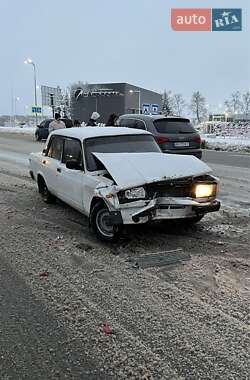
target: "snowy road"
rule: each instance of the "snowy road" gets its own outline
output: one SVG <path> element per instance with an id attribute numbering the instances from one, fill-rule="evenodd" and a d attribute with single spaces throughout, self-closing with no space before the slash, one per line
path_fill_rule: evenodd
<path id="1" fill-rule="evenodd" d="M 204 153 L 204 159 L 211 167 L 214 171 L 214 174 L 219 177 L 221 181 L 219 197 L 225 205 L 232 207 L 240 207 L 250 214 L 250 155 L 243 153 L 228 152 L 206 151 Z M 21 175 L 28 176 L 28 156 L 30 152 L 41 151 L 44 144 L 33 141 L 33 136 L 15 135 L 5 135 L 1 134 L 0 141 L 0 158 L 1 162 L 0 169 L 5 172 L 10 171 Z"/>
<path id="2" fill-rule="evenodd" d="M 41 150 L 42 144 L 33 142 L 30 137 L 13 137 L 0 135 L 0 142 L 0 308 L 0 375 L 0 379 L 29 379 L 114 380 L 132 379 L 163 380 L 182 380 L 205 379 L 210 380 L 249 379 L 249 310 L 250 272 L 249 255 L 250 219 L 224 206 L 220 212 L 208 215 L 202 222 L 194 226 L 147 225 L 127 230 L 119 242 L 109 245 L 100 243 L 89 230 L 88 219 L 60 202 L 49 206 L 42 202 L 32 180 L 28 178 L 27 156 L 30 151 Z M 218 161 L 212 164 L 217 175 L 222 175 L 222 188 L 221 197 L 230 205 L 236 193 L 246 209 L 249 185 L 245 158 L 238 157 L 236 162 L 232 156 L 221 154 Z M 151 257 L 160 257 L 163 251 L 166 259 L 175 259 L 172 263 L 157 267 Z M 132 260 L 139 259 L 151 265 L 145 269 L 135 267 Z M 114 334 L 105 337 L 102 325 L 107 320 Z M 206 151 L 206 161 L 213 161 L 215 157 Z"/>

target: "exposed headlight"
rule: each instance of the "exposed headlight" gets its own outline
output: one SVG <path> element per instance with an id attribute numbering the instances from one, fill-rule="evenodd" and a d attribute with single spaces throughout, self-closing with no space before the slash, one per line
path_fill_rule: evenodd
<path id="1" fill-rule="evenodd" d="M 125 191 L 125 197 L 128 199 L 143 199 L 147 196 L 146 195 L 145 191 L 143 187 L 140 187 L 131 189 Z"/>
<path id="2" fill-rule="evenodd" d="M 197 198 L 208 198 L 214 196 L 216 196 L 217 188 L 217 184 L 197 184 L 195 187 L 195 191 L 194 191 L 196 199 Z"/>

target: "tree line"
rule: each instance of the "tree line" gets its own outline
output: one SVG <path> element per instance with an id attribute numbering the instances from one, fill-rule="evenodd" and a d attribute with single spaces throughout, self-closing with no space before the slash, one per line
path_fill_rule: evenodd
<path id="1" fill-rule="evenodd" d="M 206 99 L 199 91 L 195 91 L 192 95 L 190 102 L 187 102 L 181 94 L 176 94 L 165 90 L 162 97 L 162 111 L 164 115 L 171 115 L 182 116 L 187 113 L 191 112 L 195 120 L 199 123 L 207 119 L 208 113 L 208 108 L 206 104 Z M 235 114 L 239 113 L 248 114 L 250 113 L 250 92 L 241 93 L 238 91 L 232 93 L 230 97 L 226 99 L 224 103 L 226 112 Z"/>

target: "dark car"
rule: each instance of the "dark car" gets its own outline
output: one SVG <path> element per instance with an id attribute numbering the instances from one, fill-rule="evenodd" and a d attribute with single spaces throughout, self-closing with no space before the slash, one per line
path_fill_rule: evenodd
<path id="1" fill-rule="evenodd" d="M 49 134 L 49 125 L 53 119 L 46 119 L 42 121 L 40 125 L 37 126 L 35 133 L 35 139 L 38 141 L 45 139 L 47 139 L 47 138 Z M 60 119 L 65 123 L 66 127 L 69 128 L 73 127 L 73 123 L 71 119 L 64 118 Z"/>
<path id="2" fill-rule="evenodd" d="M 168 153 L 189 155 L 193 155 L 198 158 L 202 158 L 201 139 L 199 134 L 193 127 L 189 119 L 180 117 L 172 116 L 152 115 L 128 114 L 120 116 L 120 117 L 117 123 L 119 126 L 137 129 L 147 130 L 153 134 L 163 153 Z"/>

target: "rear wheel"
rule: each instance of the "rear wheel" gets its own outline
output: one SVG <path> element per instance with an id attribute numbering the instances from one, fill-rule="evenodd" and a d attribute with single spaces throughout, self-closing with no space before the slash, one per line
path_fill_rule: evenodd
<path id="1" fill-rule="evenodd" d="M 90 216 L 90 223 L 91 227 L 97 236 L 102 240 L 109 242 L 116 241 L 119 236 L 119 235 L 121 228 L 120 226 L 113 225 L 110 219 L 110 213 L 108 209 L 105 204 L 100 202 L 101 203 L 98 203 L 92 208 Z"/>
<path id="2" fill-rule="evenodd" d="M 40 193 L 42 198 L 44 202 L 50 204 L 55 203 L 56 199 L 56 197 L 49 191 L 45 181 L 43 178 L 40 178 L 38 181 L 38 185 L 39 193 Z"/>

